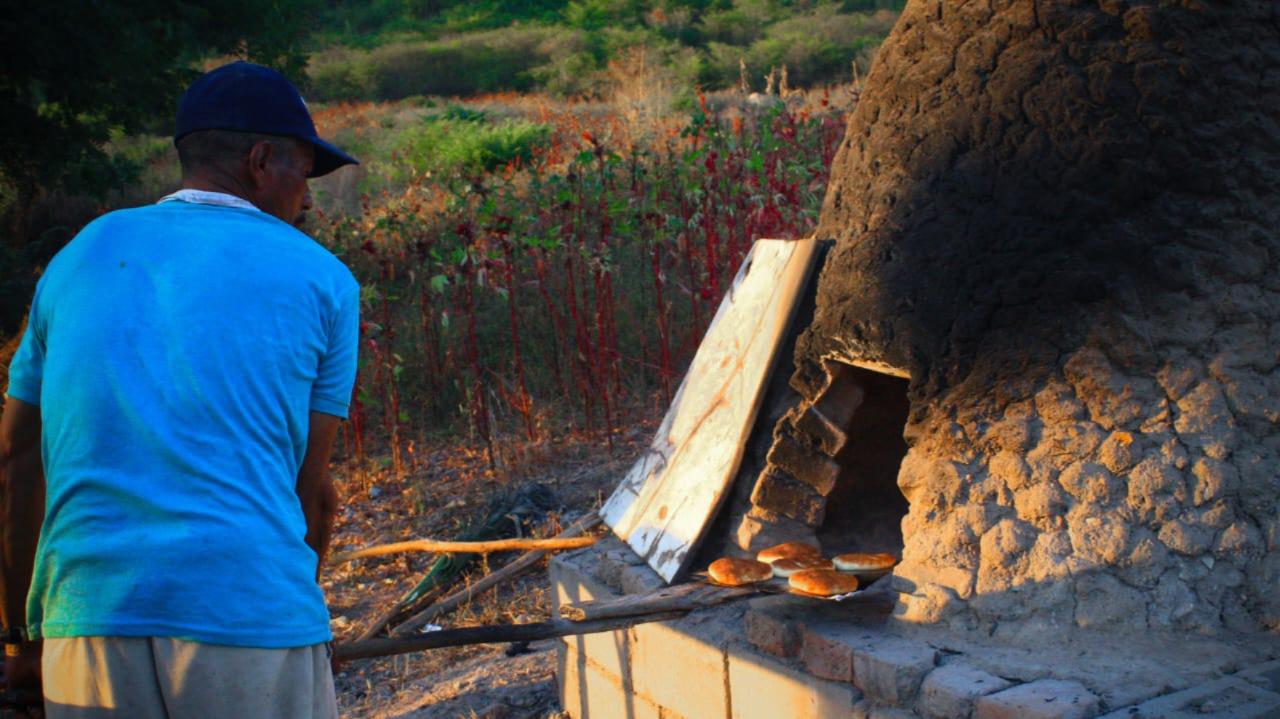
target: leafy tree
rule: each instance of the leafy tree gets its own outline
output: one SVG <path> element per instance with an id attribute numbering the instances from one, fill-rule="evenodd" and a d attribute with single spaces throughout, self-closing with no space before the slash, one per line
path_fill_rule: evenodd
<path id="1" fill-rule="evenodd" d="M 317 0 L 56 0 L 46 2 L 3 0 L 0 9 L 0 175 L 11 196 L 10 238 L 23 243 L 21 216 L 40 192 L 57 189 L 98 193 L 128 176 L 128 164 L 109 158 L 101 147 L 113 132 L 170 131 L 176 99 L 185 85 L 200 73 L 194 62 L 213 55 L 235 55 L 274 66 L 299 79 L 305 62 L 300 45 L 310 30 L 305 21 L 318 5 Z"/>

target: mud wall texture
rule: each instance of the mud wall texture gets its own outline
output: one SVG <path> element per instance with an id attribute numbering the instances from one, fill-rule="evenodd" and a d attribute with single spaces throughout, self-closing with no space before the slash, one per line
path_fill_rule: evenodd
<path id="1" fill-rule="evenodd" d="M 1280 113 L 1280 5 L 1270 2 L 1000 1 L 911 0 L 873 67 L 838 157 L 818 233 L 838 241 L 821 275 L 814 323 L 798 342 L 793 386 L 811 400 L 822 389 L 822 360 L 881 362 L 911 373 L 908 449 L 898 480 L 911 505 L 903 524 L 906 546 L 895 580 L 905 594 L 899 612 L 906 619 L 1012 633 L 1059 626 L 1280 631 Z"/>

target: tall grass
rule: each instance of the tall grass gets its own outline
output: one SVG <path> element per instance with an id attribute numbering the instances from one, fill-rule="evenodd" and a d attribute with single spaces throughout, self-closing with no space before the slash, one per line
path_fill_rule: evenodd
<path id="1" fill-rule="evenodd" d="M 532 441 L 574 426 L 609 440 L 647 398 L 666 403 L 740 262 L 756 237 L 801 237 L 813 228 L 831 160 L 843 131 L 843 119 L 836 112 L 792 113 L 782 105 L 748 114 L 718 117 L 701 104 L 685 124 L 645 144 L 626 144 L 586 126 L 575 137 L 533 146 L 529 159 L 515 158 L 489 176 L 413 177 L 398 193 L 366 199 L 362 216 L 328 217 L 321 238 L 352 267 L 363 284 L 362 362 L 350 441 L 353 451 L 363 446 L 368 432 L 391 440 L 394 460 L 406 439 L 435 431 L 465 431 L 494 452 L 498 437 L 516 434 Z"/>

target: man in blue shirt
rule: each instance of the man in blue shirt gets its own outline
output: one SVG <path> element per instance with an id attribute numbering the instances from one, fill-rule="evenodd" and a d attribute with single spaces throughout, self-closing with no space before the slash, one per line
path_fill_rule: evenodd
<path id="1" fill-rule="evenodd" d="M 90 224 L 53 259 L 37 286 L 25 335 L 12 362 L 0 430 L 0 607 L 10 688 L 38 688 L 41 674 L 46 711 L 49 717 L 337 717 L 328 655 L 329 619 L 317 578 L 327 547 L 338 500 L 326 470 L 337 427 L 347 412 L 357 365 L 359 286 L 340 260 L 295 228 L 310 206 L 307 180 L 356 161 L 319 137 L 298 91 L 281 74 L 239 61 L 197 79 L 180 100 L 176 137 L 185 188 L 154 205 L 107 214 Z"/>

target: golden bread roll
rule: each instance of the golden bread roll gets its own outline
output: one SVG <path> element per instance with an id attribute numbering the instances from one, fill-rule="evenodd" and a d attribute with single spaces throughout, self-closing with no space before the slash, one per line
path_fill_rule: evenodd
<path id="1" fill-rule="evenodd" d="M 797 557 L 780 559 L 772 563 L 773 575 L 786 578 L 798 572 L 813 569 L 825 569 L 830 570 L 835 567 L 830 560 L 817 556 L 801 556 Z"/>
<path id="2" fill-rule="evenodd" d="M 858 589 L 859 584 L 856 576 L 828 569 L 812 569 L 797 572 L 791 575 L 788 580 L 789 586 L 793 589 L 803 593 L 818 596 L 834 596 L 849 593 Z"/>
<path id="3" fill-rule="evenodd" d="M 894 555 L 883 553 L 875 554 L 853 553 L 837 555 L 833 560 L 836 569 L 847 572 L 869 572 L 886 571 L 890 569 L 898 562 Z"/>
<path id="4" fill-rule="evenodd" d="M 759 561 L 769 563 L 782 559 L 801 557 L 814 557 L 821 556 L 821 550 L 814 545 L 800 542 L 788 542 L 761 550 L 755 558 Z"/>
<path id="5" fill-rule="evenodd" d="M 708 573 L 712 580 L 719 584 L 730 586 L 741 586 L 766 580 L 772 577 L 772 570 L 768 564 L 747 559 L 741 559 L 724 557 L 713 561 L 708 568 Z"/>

